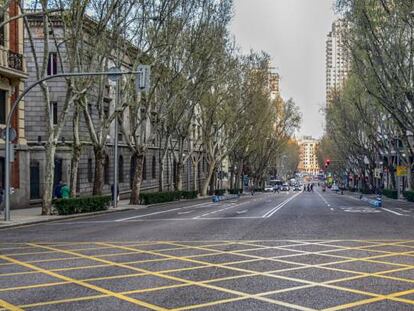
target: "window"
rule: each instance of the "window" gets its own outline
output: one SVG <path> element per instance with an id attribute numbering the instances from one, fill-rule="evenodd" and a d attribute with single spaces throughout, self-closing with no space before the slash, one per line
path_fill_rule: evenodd
<path id="1" fill-rule="evenodd" d="M 105 157 L 104 172 L 104 183 L 107 185 L 111 184 L 110 183 L 110 161 L 108 156 Z"/>
<path id="2" fill-rule="evenodd" d="M 50 102 L 50 118 L 52 121 L 54 126 L 58 124 L 58 103 L 56 102 Z"/>
<path id="3" fill-rule="evenodd" d="M 87 173 L 88 182 L 91 183 L 93 182 L 93 162 L 92 158 L 88 158 Z"/>
<path id="4" fill-rule="evenodd" d="M 145 180 L 146 180 L 147 176 L 146 164 L 146 160 L 145 155 L 143 161 L 142 175 L 142 179 Z"/>
<path id="5" fill-rule="evenodd" d="M 50 54 L 49 52 L 48 63 L 47 72 L 49 76 L 52 75 L 56 75 L 57 73 L 57 53 L 55 52 L 51 52 Z"/>
<path id="6" fill-rule="evenodd" d="M 5 124 L 6 122 L 6 104 L 7 95 L 6 91 L 2 90 L 0 90 L 0 122 L 1 124 Z"/>
<path id="7" fill-rule="evenodd" d="M 152 179 L 155 179 L 156 177 L 156 158 L 154 155 L 152 158 Z"/>
<path id="8" fill-rule="evenodd" d="M 124 181 L 124 162 L 123 157 L 124 156 L 120 155 L 118 161 L 118 179 L 119 183 L 123 183 Z"/>
<path id="9" fill-rule="evenodd" d="M 0 28 L 0 46 L 4 46 L 5 44 L 5 27 L 3 26 L 1 27 Z M 2 16 L 0 16 L 0 23 L 1 25 L 4 21 L 4 15 Z"/>

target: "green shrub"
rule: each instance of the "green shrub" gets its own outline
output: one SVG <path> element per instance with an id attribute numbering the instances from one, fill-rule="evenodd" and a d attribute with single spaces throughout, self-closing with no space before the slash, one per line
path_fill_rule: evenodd
<path id="1" fill-rule="evenodd" d="M 382 192 L 383 195 L 389 198 L 396 199 L 398 199 L 398 194 L 397 190 L 384 189 Z"/>
<path id="2" fill-rule="evenodd" d="M 414 202 L 414 191 L 406 191 L 403 193 L 405 198 L 410 202 Z"/>
<path id="3" fill-rule="evenodd" d="M 59 215 L 69 215 L 73 214 L 94 212 L 99 211 L 106 210 L 109 206 L 111 202 L 111 196 L 93 196 L 91 197 L 84 197 L 64 199 L 60 199 L 54 200 L 52 204 L 53 204 L 57 211 Z"/>
<path id="4" fill-rule="evenodd" d="M 193 199 L 197 198 L 198 191 L 175 191 L 173 192 L 163 192 L 145 193 L 141 193 L 140 196 L 140 200 L 141 204 L 145 205 L 161 203 L 176 201 L 180 200 L 181 199 Z"/>

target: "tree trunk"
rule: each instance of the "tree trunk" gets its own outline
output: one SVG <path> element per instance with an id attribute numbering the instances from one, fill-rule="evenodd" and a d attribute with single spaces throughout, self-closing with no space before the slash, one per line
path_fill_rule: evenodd
<path id="1" fill-rule="evenodd" d="M 134 173 L 131 191 L 130 204 L 131 205 L 136 205 L 140 204 L 140 190 L 142 182 L 142 175 L 144 158 L 144 154 L 134 154 L 133 157 L 135 157 L 136 161 L 134 162 L 136 163 Z"/>
<path id="2" fill-rule="evenodd" d="M 182 191 L 183 187 L 183 169 L 184 167 L 180 159 L 177 163 L 177 171 L 175 184 L 176 188 L 175 190 L 178 191 Z"/>
<path id="3" fill-rule="evenodd" d="M 52 211 L 52 205 L 53 191 L 55 162 L 54 161 L 56 149 L 56 145 L 52 142 L 48 142 L 45 147 L 46 160 L 45 167 L 45 180 L 43 192 L 42 197 L 42 215 L 50 215 Z"/>
<path id="4" fill-rule="evenodd" d="M 211 181 L 215 168 L 215 163 L 212 163 L 209 167 L 208 169 L 207 176 L 205 176 L 205 179 L 202 188 L 202 196 L 206 196 L 207 195 L 208 187 Z"/>
<path id="5" fill-rule="evenodd" d="M 93 195 L 102 195 L 105 180 L 104 179 L 104 171 L 106 155 L 105 149 L 100 146 L 95 146 L 94 148 L 95 162 L 95 172 L 93 188 Z"/>
<path id="6" fill-rule="evenodd" d="M 160 156 L 159 158 L 159 173 L 158 171 L 159 185 L 158 190 L 159 192 L 163 192 L 164 188 L 164 171 L 163 158 L 162 160 Z"/>
<path id="7" fill-rule="evenodd" d="M 81 147 L 79 135 L 79 125 L 80 113 L 79 115 L 80 104 L 78 103 L 74 108 L 73 123 L 73 136 L 72 155 L 71 164 L 70 181 L 70 185 L 71 197 L 76 197 L 77 191 L 78 169 L 81 156 Z"/>
<path id="8" fill-rule="evenodd" d="M 198 172 L 197 163 L 198 162 L 192 161 L 192 165 L 193 181 L 192 179 L 193 185 L 193 191 L 196 191 L 200 189 L 197 189 L 197 176 Z"/>
<path id="9" fill-rule="evenodd" d="M 70 179 L 70 185 L 71 197 L 76 197 L 77 191 L 76 192 L 77 186 L 78 174 L 79 170 L 79 166 L 81 154 L 81 145 L 77 144 L 75 142 L 73 143 L 72 152 L 71 166 Z"/>

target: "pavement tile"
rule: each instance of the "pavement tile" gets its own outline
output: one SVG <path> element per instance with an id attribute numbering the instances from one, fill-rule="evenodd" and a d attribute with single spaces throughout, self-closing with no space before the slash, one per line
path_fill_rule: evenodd
<path id="1" fill-rule="evenodd" d="M 30 269 L 19 265 L 13 264 L 8 264 L 6 265 L 0 265 L 0 276 L 3 274 L 15 273 L 24 272 L 29 272 L 34 271 Z"/>
<path id="2" fill-rule="evenodd" d="M 43 262 L 39 262 L 35 264 L 35 266 L 48 270 L 65 268 L 69 268 L 86 266 L 90 266 L 99 265 L 103 263 L 90 259 L 80 258 L 81 257 L 78 258 L 73 258 L 66 260 L 60 260 Z"/>
<path id="3" fill-rule="evenodd" d="M 414 266 L 414 256 L 402 255 L 399 255 L 395 256 L 389 256 L 376 259 L 377 260 L 379 260 L 383 262 L 387 262 L 392 263 L 405 265 Z"/>
<path id="4" fill-rule="evenodd" d="M 408 304 L 399 302 L 395 302 L 390 300 L 383 300 L 385 301 L 381 301 L 368 304 L 364 304 L 360 306 L 348 308 L 347 310 L 352 311 L 393 311 L 391 310 L 400 311 L 411 311 L 414 309 L 413 305 Z"/>
<path id="5" fill-rule="evenodd" d="M 124 255 L 117 255 L 107 256 L 102 259 L 116 263 L 121 263 L 137 261 L 150 260 L 157 259 L 161 259 L 165 258 L 165 257 L 153 255 L 154 254 L 140 253 L 138 252 L 136 253 Z"/>
<path id="6" fill-rule="evenodd" d="M 354 276 L 359 275 L 357 274 L 331 270 L 320 268 L 304 268 L 287 271 L 283 271 L 274 273 L 271 274 L 303 280 L 320 283 Z"/>
<path id="7" fill-rule="evenodd" d="M 102 267 L 93 267 L 82 269 L 75 269 L 59 271 L 56 273 L 66 276 L 77 279 L 87 279 L 103 277 L 107 277 L 123 275 L 127 275 L 133 273 L 140 273 L 129 269 L 120 267 L 112 266 L 106 266 Z"/>
<path id="8" fill-rule="evenodd" d="M 128 296 L 154 304 L 166 308 L 176 308 L 207 303 L 215 301 L 237 297 L 237 296 L 226 292 L 194 285 L 185 287 L 173 288 L 143 293 L 132 294 Z"/>
<path id="9" fill-rule="evenodd" d="M 206 268 L 201 268 L 189 270 L 174 272 L 168 273 L 166 274 L 187 280 L 194 281 L 198 282 L 218 279 L 223 278 L 237 276 L 242 275 L 248 273 L 223 268 L 215 267 L 204 267 Z"/>
<path id="10" fill-rule="evenodd" d="M 121 292 L 139 290 L 154 288 L 179 284 L 182 284 L 179 282 L 163 278 L 157 276 L 147 275 L 144 276 L 124 277 L 120 278 L 104 280 L 90 281 L 88 283 L 116 292 Z"/>
<path id="11" fill-rule="evenodd" d="M 333 256 L 337 256 L 346 257 L 351 259 L 358 258 L 364 258 L 376 256 L 380 256 L 385 255 L 382 253 L 373 251 L 365 250 L 358 250 L 352 249 L 348 250 L 342 250 L 325 253 Z"/>
<path id="12" fill-rule="evenodd" d="M 0 289 L 4 289 L 16 287 L 28 286 L 42 284 L 60 282 L 63 280 L 41 273 L 32 273 L 34 274 L 29 274 L 22 276 L 23 275 L 4 276 L 0 276 Z"/>
<path id="13" fill-rule="evenodd" d="M 409 282 L 399 281 L 395 280 L 376 277 L 366 277 L 362 278 L 334 283 L 332 285 L 349 288 L 371 293 L 378 294 L 386 295 L 400 292 L 414 289 L 414 284 Z"/>
<path id="14" fill-rule="evenodd" d="M 288 261 L 294 263 L 299 263 L 313 265 L 325 264 L 327 263 L 340 261 L 341 259 L 333 257 L 326 256 L 315 254 L 304 254 L 302 255 L 280 258 L 284 260 L 284 261 Z"/>
<path id="15" fill-rule="evenodd" d="M 299 267 L 299 266 L 295 264 L 291 264 L 274 260 L 259 259 L 259 260 L 252 261 L 241 263 L 239 263 L 228 265 L 230 267 L 235 267 L 237 268 L 249 270 L 257 272 L 268 272 L 278 270 L 294 268 Z"/>
<path id="16" fill-rule="evenodd" d="M 59 285 L 48 287 L 25 289 L 15 290 L 11 292 L 0 292 L 0 298 L 7 301 L 12 304 L 17 305 L 22 305 L 38 303 L 56 300 L 64 299 L 68 299 L 81 297 L 92 296 L 100 294 L 100 293 L 85 287 L 74 284 L 67 284 L 63 285 Z"/>
<path id="17" fill-rule="evenodd" d="M 176 259 L 164 259 L 166 260 L 154 261 L 139 263 L 132 263 L 127 265 L 133 267 L 134 267 L 150 271 L 161 271 L 172 270 L 188 268 L 192 268 L 204 266 L 204 264 L 200 264 L 182 260 Z"/>
<path id="18" fill-rule="evenodd" d="M 222 254 L 210 255 L 199 257 L 198 256 L 195 260 L 204 262 L 209 263 L 215 264 L 234 263 L 241 261 L 247 260 L 250 259 L 245 256 L 241 256 L 233 254 L 224 253 Z"/>
<path id="19" fill-rule="evenodd" d="M 333 245 L 343 247 L 351 247 L 349 248 L 357 247 L 372 246 L 377 245 L 376 243 L 372 243 L 368 241 L 360 241 L 346 240 L 340 241 L 329 241 L 326 243 L 323 244 L 328 245 Z"/>
<path id="20" fill-rule="evenodd" d="M 366 273 L 375 273 L 380 272 L 397 269 L 399 268 L 398 266 L 385 264 L 381 263 L 372 262 L 358 261 L 360 260 L 356 261 L 355 261 L 343 263 L 326 265 L 326 267 L 330 267 L 340 269 Z M 402 265 L 401 268 L 403 267 Z"/>
<path id="21" fill-rule="evenodd" d="M 275 278 L 266 276 L 248 276 L 231 280 L 219 281 L 209 283 L 209 284 L 242 292 L 252 294 L 256 294 L 284 289 L 294 287 L 305 285 L 306 284 L 288 280 Z"/>
<path id="22" fill-rule="evenodd" d="M 317 245 L 310 244 L 306 245 L 301 245 L 285 247 L 284 248 L 291 250 L 303 251 L 308 252 L 319 252 L 323 251 L 334 250 L 338 249 L 337 247 L 330 245 Z"/>
<path id="23" fill-rule="evenodd" d="M 272 299 L 298 305 L 305 307 L 319 310 L 353 302 L 361 300 L 371 298 L 368 296 L 366 296 L 324 287 L 317 286 L 312 288 L 301 289 L 285 292 L 268 295 L 265 297 Z"/>
<path id="24" fill-rule="evenodd" d="M 383 246 L 378 246 L 366 248 L 369 250 L 374 250 L 379 251 L 396 253 L 413 252 L 414 250 L 414 246 L 412 247 L 401 245 L 387 245 Z"/>
<path id="25" fill-rule="evenodd" d="M 72 311 L 76 310 L 91 311 L 112 311 L 116 310 L 129 311 L 140 311 L 151 310 L 146 308 L 139 306 L 129 302 L 114 298 L 100 298 L 96 299 L 91 299 L 82 301 L 68 302 L 63 303 L 46 305 L 35 307 L 29 307 L 24 310 L 31 311 Z"/>
<path id="26" fill-rule="evenodd" d="M 243 300 L 214 305 L 206 307 L 198 308 L 195 310 L 200 311 L 232 311 L 249 310 L 272 311 L 276 310 L 279 311 L 292 311 L 297 309 L 290 308 L 275 304 L 254 299 L 245 299 Z"/>
<path id="27" fill-rule="evenodd" d="M 283 256 L 287 256 L 296 254 L 300 254 L 301 253 L 293 250 L 281 249 L 272 248 L 268 248 L 266 249 L 255 250 L 247 251 L 238 251 L 237 253 L 241 254 L 245 254 L 251 256 L 255 256 L 267 258 Z"/>
<path id="28" fill-rule="evenodd" d="M 214 251 L 205 250 L 194 248 L 184 248 L 186 249 L 167 250 L 163 251 L 163 250 L 158 251 L 159 254 L 163 254 L 171 256 L 180 257 L 186 257 L 202 255 L 216 254 L 218 252 Z"/>

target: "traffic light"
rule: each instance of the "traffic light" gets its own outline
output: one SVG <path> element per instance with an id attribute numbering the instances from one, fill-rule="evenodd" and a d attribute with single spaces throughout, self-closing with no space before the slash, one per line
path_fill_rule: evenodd
<path id="1" fill-rule="evenodd" d="M 326 163 L 329 167 L 331 160 L 329 159 L 327 159 L 326 162 Z"/>

